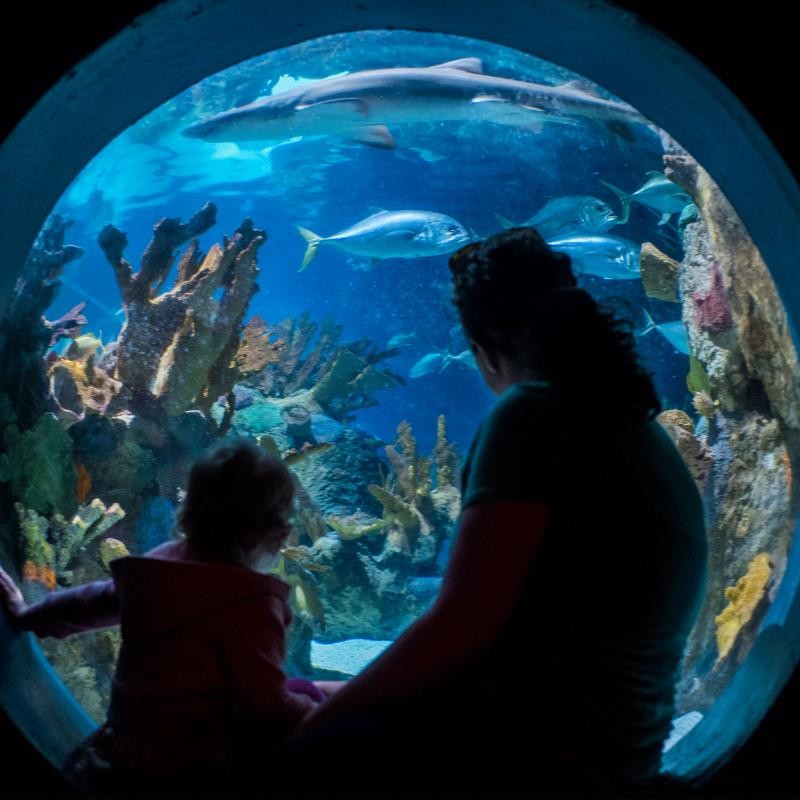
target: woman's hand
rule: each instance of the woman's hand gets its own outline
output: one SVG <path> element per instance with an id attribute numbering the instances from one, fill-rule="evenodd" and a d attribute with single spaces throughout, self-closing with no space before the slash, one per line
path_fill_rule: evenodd
<path id="1" fill-rule="evenodd" d="M 0 567 L 0 601 L 13 625 L 24 613 L 27 609 L 27 605 L 19 588 L 10 576 Z"/>

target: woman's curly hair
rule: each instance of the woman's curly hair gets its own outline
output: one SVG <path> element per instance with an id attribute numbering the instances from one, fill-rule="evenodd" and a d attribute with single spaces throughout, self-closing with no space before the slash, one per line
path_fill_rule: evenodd
<path id="1" fill-rule="evenodd" d="M 249 555 L 258 544 L 279 544 L 285 536 L 293 506 L 295 491 L 294 479 L 284 463 L 248 439 L 235 439 L 222 442 L 194 463 L 190 471 L 186 496 L 178 516 L 179 528 L 193 549 L 205 558 L 228 560 L 239 560 Z"/>
<path id="2" fill-rule="evenodd" d="M 618 318 L 612 310 L 600 306 L 585 289 L 578 288 L 569 256 L 552 250 L 534 228 L 521 227 L 510 229 L 459 249 L 450 259 L 454 302 L 467 336 L 489 350 L 507 357 L 513 364 L 530 370 L 538 377 L 556 386 L 576 391 L 602 406 L 630 410 L 636 415 L 653 418 L 661 408 L 650 376 L 639 363 L 630 323 Z"/>

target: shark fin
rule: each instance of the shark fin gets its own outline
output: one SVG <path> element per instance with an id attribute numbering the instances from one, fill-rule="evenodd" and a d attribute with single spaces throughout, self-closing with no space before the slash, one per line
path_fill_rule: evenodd
<path id="1" fill-rule="evenodd" d="M 308 245 L 299 272 L 306 269 L 315 256 L 318 249 L 323 238 L 309 230 L 298 226 L 297 229 Z"/>
<path id="2" fill-rule="evenodd" d="M 658 223 L 657 223 L 659 226 L 664 225 L 668 222 L 669 222 L 671 216 L 671 212 L 665 212 L 661 217 Z"/>
<path id="3" fill-rule="evenodd" d="M 596 87 L 587 81 L 575 79 L 564 83 L 556 87 L 559 89 L 565 89 L 579 91 L 585 94 L 590 94 L 596 97 L 599 97 Z"/>
<path id="4" fill-rule="evenodd" d="M 483 74 L 483 65 L 481 59 L 474 57 L 465 57 L 467 58 L 458 59 L 438 64 L 429 68 L 434 69 L 456 69 L 476 74 Z"/>
<path id="5" fill-rule="evenodd" d="M 341 133 L 340 135 L 347 140 L 356 142 L 383 149 L 393 149 L 395 146 L 395 141 L 386 125 L 363 125 Z"/>
<path id="6" fill-rule="evenodd" d="M 615 194 L 621 202 L 622 212 L 619 219 L 616 224 L 620 225 L 624 224 L 628 221 L 630 214 L 631 200 L 631 196 L 617 187 L 603 180 L 599 181 Z"/>
<path id="7" fill-rule="evenodd" d="M 295 111 L 303 111 L 308 109 L 323 110 L 329 109 L 338 113 L 345 109 L 363 117 L 369 116 L 369 104 L 363 98 L 333 98 L 331 99 L 308 103 L 301 103 L 295 106 Z"/>
<path id="8" fill-rule="evenodd" d="M 473 103 L 495 102 L 504 103 L 508 103 L 509 101 L 502 97 L 496 95 L 484 94 L 480 94 L 472 98 L 470 102 Z"/>
<path id="9" fill-rule="evenodd" d="M 517 227 L 517 224 L 506 218 L 496 213 L 494 215 L 499 224 L 505 229 L 508 229 Z"/>

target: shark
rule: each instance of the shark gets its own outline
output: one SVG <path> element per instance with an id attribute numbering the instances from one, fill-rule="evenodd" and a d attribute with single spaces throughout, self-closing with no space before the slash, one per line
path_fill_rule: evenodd
<path id="1" fill-rule="evenodd" d="M 623 102 L 600 97 L 589 84 L 573 81 L 554 86 L 485 74 L 480 58 L 468 57 L 426 67 L 399 67 L 360 71 L 311 82 L 222 112 L 188 126 L 181 132 L 185 136 L 212 142 L 284 141 L 297 137 L 333 136 L 383 148 L 394 148 L 395 141 L 390 128 L 398 124 L 422 122 L 483 120 L 539 132 L 546 123 L 577 124 L 583 121 L 602 125 L 628 140 L 633 139 L 632 124 L 650 124 L 635 108 Z"/>

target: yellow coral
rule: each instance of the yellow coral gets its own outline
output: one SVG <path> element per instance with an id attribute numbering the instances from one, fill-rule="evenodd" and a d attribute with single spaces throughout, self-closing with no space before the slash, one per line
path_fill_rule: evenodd
<path id="1" fill-rule="evenodd" d="M 769 553 L 758 553 L 749 564 L 746 574 L 738 580 L 735 586 L 726 588 L 724 594 L 729 603 L 721 613 L 715 617 L 717 646 L 719 654 L 716 664 L 720 663 L 730 652 L 741 631 L 751 619 L 755 610 L 765 593 L 772 571 L 772 562 Z"/>
<path id="2" fill-rule="evenodd" d="M 696 411 L 703 416 L 709 419 L 713 418 L 719 405 L 719 401 L 714 401 L 707 392 L 699 391 L 694 393 L 692 403 Z"/>
<path id="3" fill-rule="evenodd" d="M 675 409 L 669 409 L 658 414 L 657 421 L 665 426 L 670 425 L 674 425 L 684 430 L 689 433 L 693 433 L 693 424 L 691 419 L 687 413 L 681 410 Z"/>
<path id="4" fill-rule="evenodd" d="M 121 541 L 117 539 L 109 537 L 101 541 L 99 545 L 98 552 L 99 558 L 104 567 L 108 572 L 110 569 L 110 561 L 127 556 L 130 554 L 125 544 Z"/>

